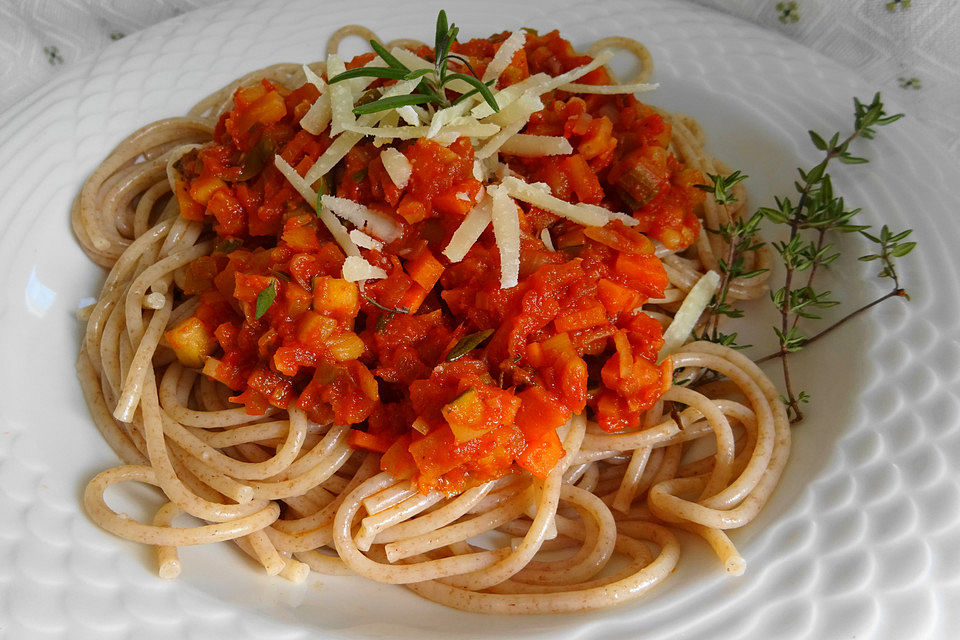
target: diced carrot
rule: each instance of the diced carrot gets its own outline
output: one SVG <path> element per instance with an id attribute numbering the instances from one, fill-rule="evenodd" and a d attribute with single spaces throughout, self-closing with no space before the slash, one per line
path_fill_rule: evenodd
<path id="1" fill-rule="evenodd" d="M 515 419 L 515 424 L 522 430 L 527 441 L 532 442 L 540 440 L 546 432 L 554 430 L 565 423 L 570 418 L 571 412 L 565 407 L 551 394 L 541 386 L 528 387 L 518 395 L 521 401 L 520 408 Z"/>
<path id="2" fill-rule="evenodd" d="M 641 304 L 641 295 L 635 291 L 610 280 L 605 278 L 598 279 L 597 295 L 607 312 L 612 316 L 622 312 L 631 311 Z"/>
<path id="3" fill-rule="evenodd" d="M 424 249 L 415 259 L 410 261 L 405 265 L 405 269 L 410 278 L 424 289 L 428 291 L 432 289 L 439 280 L 442 274 L 444 269 L 442 265 L 434 256 L 429 249 Z"/>
<path id="4" fill-rule="evenodd" d="M 533 475 L 539 478 L 545 478 L 563 456 L 564 450 L 558 435 L 555 431 L 547 431 L 542 439 L 527 446 L 518 458 L 519 465 Z"/>
<path id="5" fill-rule="evenodd" d="M 350 429 L 347 440 L 349 445 L 353 448 L 361 448 L 382 453 L 388 451 L 393 443 L 392 438 L 386 434 L 374 434 L 354 429 Z"/>

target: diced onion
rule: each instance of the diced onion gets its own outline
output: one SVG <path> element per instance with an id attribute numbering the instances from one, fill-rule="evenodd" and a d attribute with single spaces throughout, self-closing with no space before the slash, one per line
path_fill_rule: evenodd
<path id="1" fill-rule="evenodd" d="M 658 362 L 663 361 L 683 345 L 690 337 L 691 333 L 703 312 L 709 305 L 720 283 L 720 275 L 711 269 L 698 280 L 690 290 L 674 317 L 672 322 L 663 334 L 664 342 L 658 355 Z"/>
<path id="2" fill-rule="evenodd" d="M 518 133 L 507 139 L 498 150 L 502 153 L 519 156 L 530 157 L 557 155 L 568 155 L 573 153 L 573 149 L 568 140 L 561 136 L 530 135 Z"/>
<path id="3" fill-rule="evenodd" d="M 544 245 L 549 251 L 554 252 L 556 251 L 548 228 L 544 228 L 541 232 L 540 237 Z"/>
<path id="4" fill-rule="evenodd" d="M 502 187 L 488 187 L 492 200 L 492 220 L 495 237 L 500 256 L 501 268 L 501 288 L 511 288 L 518 284 L 520 257 L 520 234 L 518 210 L 517 206 Z"/>
<path id="5" fill-rule="evenodd" d="M 381 160 L 387 173 L 395 185 L 401 190 L 406 187 L 412 174 L 412 166 L 410 162 L 404 154 L 394 148 L 390 147 L 381 152 Z"/>
<path id="6" fill-rule="evenodd" d="M 385 278 L 387 275 L 384 270 L 369 263 L 361 257 L 357 256 L 348 256 L 344 262 L 342 269 L 342 274 L 344 279 L 354 282 L 364 280 Z"/>
<path id="7" fill-rule="evenodd" d="M 443 253 L 451 262 L 456 263 L 463 259 L 491 222 L 492 216 L 491 197 L 483 197 L 479 203 L 466 215 L 460 226 L 456 229 Z"/>

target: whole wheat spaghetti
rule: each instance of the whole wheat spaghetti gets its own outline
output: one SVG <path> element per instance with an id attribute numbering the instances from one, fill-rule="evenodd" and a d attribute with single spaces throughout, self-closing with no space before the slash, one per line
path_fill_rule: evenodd
<path id="1" fill-rule="evenodd" d="M 691 186 L 701 174 L 726 171 L 704 148 L 703 131 L 688 116 L 657 112 L 632 98 L 652 78 L 652 60 L 644 45 L 628 38 L 604 38 L 581 56 L 556 34 L 514 33 L 447 46 L 446 70 L 488 81 L 495 106 L 463 76 L 438 86 L 422 83 L 438 64 L 439 51 L 414 40 L 393 41 L 351 62 L 338 58 L 339 42 L 350 35 L 381 42 L 365 27 L 350 26 L 332 36 L 326 61 L 307 66 L 280 64 L 253 72 L 199 102 L 187 115 L 150 124 L 125 139 L 86 181 L 71 212 L 75 235 L 92 260 L 110 270 L 96 304 L 88 310 L 77 370 L 95 424 L 124 464 L 96 475 L 85 488 L 84 507 L 98 525 L 118 536 L 156 546 L 160 577 L 175 578 L 181 571 L 176 547 L 231 540 L 270 574 L 301 582 L 312 571 L 404 585 L 427 599 L 472 612 L 511 614 L 567 612 L 604 608 L 641 595 L 669 576 L 681 556 L 674 529 L 690 531 L 712 546 L 727 573 L 741 574 L 746 564 L 725 532 L 749 523 L 772 495 L 790 451 L 790 432 L 778 392 L 756 365 L 735 350 L 686 337 L 706 303 L 687 293 L 706 287 L 726 248 L 720 236 L 703 232 L 740 218 L 747 197 L 727 207 L 699 197 Z M 118 514 L 103 500 L 106 488 L 125 481 L 155 485 L 167 499 L 150 524 Z M 637 76 L 619 85 L 604 66 L 614 48 L 629 51 L 639 61 Z M 764 294 L 762 277 L 730 283 L 734 300 Z M 334 78 L 348 69 L 394 68 L 388 74 Z M 746 270 L 766 268 L 768 256 L 753 253 Z M 181 512 L 207 524 L 180 528 Z M 377 112 L 362 107 L 387 99 Z"/>

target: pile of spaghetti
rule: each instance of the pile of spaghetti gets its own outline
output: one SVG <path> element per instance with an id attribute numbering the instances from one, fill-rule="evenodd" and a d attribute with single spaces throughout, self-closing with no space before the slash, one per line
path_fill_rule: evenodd
<path id="1" fill-rule="evenodd" d="M 256 71 L 202 101 L 187 116 L 151 123 L 122 142 L 85 183 L 72 213 L 74 232 L 91 259 L 111 270 L 96 305 L 90 308 L 77 369 L 95 423 L 125 464 L 97 475 L 86 488 L 84 506 L 95 523 L 118 536 L 156 546 L 161 577 L 178 575 L 177 546 L 231 540 L 271 573 L 299 582 L 312 570 L 405 585 L 425 598 L 465 610 L 494 613 L 540 613 L 603 608 L 635 597 L 669 576 L 679 558 L 676 528 L 695 533 L 713 548 L 728 572 L 738 575 L 745 565 L 724 531 L 751 522 L 773 492 L 789 453 L 789 427 L 776 389 L 750 360 L 725 346 L 689 339 L 717 286 L 717 258 L 727 253 L 721 237 L 706 232 L 736 219 L 740 209 L 719 205 L 695 185 L 724 168 L 703 152 L 701 130 L 691 118 L 658 111 L 636 100 L 653 69 L 642 45 L 620 37 L 599 41 L 583 56 L 557 34 L 524 30 L 458 44 L 454 29 L 443 52 L 411 40 L 383 44 L 362 27 L 346 27 L 332 39 L 325 62 L 305 66 L 283 64 Z M 151 523 L 141 523 L 106 506 L 105 489 L 130 481 L 156 485 L 167 499 Z M 611 48 L 627 49 L 640 59 L 639 77 L 621 85 L 607 68 Z M 375 51 L 345 62 L 337 54 L 339 41 L 352 33 L 372 40 Z M 729 297 L 744 300 L 763 294 L 762 278 L 729 282 Z M 205 524 L 173 526 L 182 512 Z M 448 79 L 426 82 L 442 61 Z M 764 268 L 764 254 L 749 254 L 750 268 Z"/>

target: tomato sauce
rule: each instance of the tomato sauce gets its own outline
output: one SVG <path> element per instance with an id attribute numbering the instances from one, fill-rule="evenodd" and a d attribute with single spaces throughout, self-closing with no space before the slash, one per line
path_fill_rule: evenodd
<path id="1" fill-rule="evenodd" d="M 319 93 L 309 84 L 293 90 L 265 81 L 235 92 L 234 107 L 219 120 L 212 142 L 178 162 L 175 192 L 183 218 L 208 222 L 218 237 L 216 250 L 187 267 L 185 294 L 200 296 L 199 309 L 164 336 L 180 360 L 234 390 L 231 399 L 253 414 L 296 405 L 314 421 L 352 425 L 349 442 L 354 447 L 381 453 L 381 467 L 428 490 L 454 491 L 522 469 L 543 478 L 564 454 L 557 430 L 572 414 L 586 411 L 607 431 L 633 430 L 670 384 L 670 364 L 655 364 L 662 339 L 659 323 L 638 309 L 647 299 L 662 296 L 668 280 L 650 238 L 677 250 L 691 244 L 700 230 L 694 211 L 704 194 L 692 186 L 702 179 L 669 153 L 670 127 L 661 116 L 629 95 L 579 97 L 559 91 L 542 96 L 545 108 L 531 117 L 524 133 L 567 137 L 575 152 L 568 156 L 502 158 L 523 180 L 547 183 L 556 197 L 631 212 L 638 226 L 586 227 L 520 202 L 521 256 L 519 285 L 501 290 L 499 253 L 489 228 L 461 262 L 451 264 L 441 253 L 483 190 L 473 173 L 474 150 L 469 138 L 445 146 L 428 138 L 395 144 L 414 168 L 409 183 L 401 190 L 391 180 L 370 137 L 358 143 L 325 179 L 328 191 L 391 217 L 403 232 L 380 250 L 363 250 L 364 259 L 385 271 L 388 277 L 359 284 L 340 277 L 345 256 L 314 212 L 272 164 L 276 153 L 303 175 L 332 142 L 328 134 L 312 135 L 297 125 Z M 500 78 L 498 89 L 542 71 L 553 76 L 589 62 L 555 32 L 530 36 Z M 453 45 L 481 75 L 506 34 Z M 604 85 L 611 80 L 602 67 L 578 81 Z M 540 240 L 545 229 L 555 251 Z M 416 53 L 432 59 L 429 47 Z"/>

